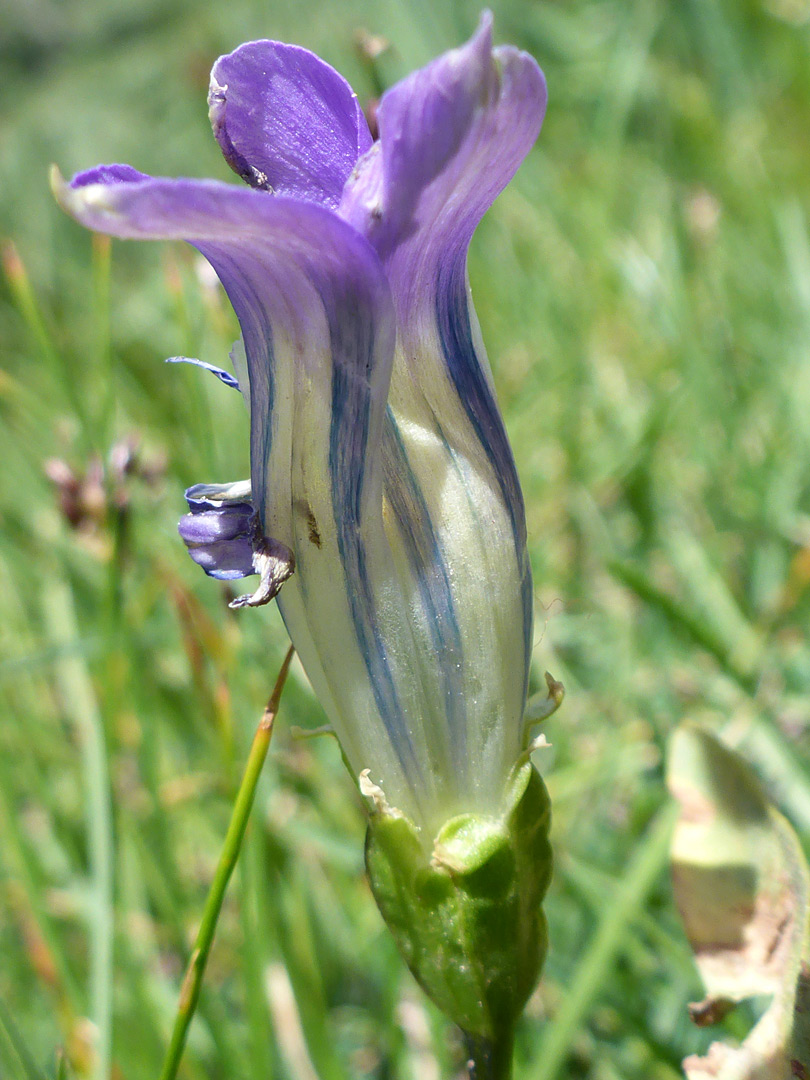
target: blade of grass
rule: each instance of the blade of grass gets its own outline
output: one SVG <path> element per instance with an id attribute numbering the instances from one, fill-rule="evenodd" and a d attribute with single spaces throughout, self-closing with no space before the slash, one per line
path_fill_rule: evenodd
<path id="1" fill-rule="evenodd" d="M 311 1060 L 303 1030 L 299 1009 L 300 1000 L 296 996 L 287 970 L 282 963 L 273 963 L 268 969 L 266 975 L 266 990 L 279 1048 L 292 1080 L 320 1080 Z"/>
<path id="2" fill-rule="evenodd" d="M 272 693 L 254 737 L 215 874 L 206 902 L 200 926 L 181 989 L 173 1032 L 159 1080 L 173 1080 L 179 1066 L 191 1022 L 198 1002 L 207 961 L 227 887 L 239 855 L 257 785 L 269 746 L 281 695 L 294 652 L 292 645 L 288 650 Z"/>
<path id="3" fill-rule="evenodd" d="M 112 357 L 110 323 L 111 256 L 112 246 L 111 238 L 99 233 L 93 233 L 92 240 L 91 271 L 92 275 L 92 308 L 94 323 L 96 369 L 98 373 L 98 383 L 101 390 L 96 407 L 98 411 L 95 418 L 99 431 L 106 431 L 105 444 L 109 442 L 110 428 L 116 414 L 114 406 L 115 383 L 110 368 Z"/>
<path id="4" fill-rule="evenodd" d="M 771 715 L 760 707 L 756 715 L 751 717 L 744 731 L 737 730 L 729 734 L 734 746 L 744 741 L 768 783 L 774 799 L 804 828 L 810 827 L 810 775 L 797 756 L 789 740 Z M 739 659 L 715 630 L 685 605 L 659 588 L 640 567 L 613 559 L 609 564 L 610 571 L 641 599 L 663 613 L 717 660 L 722 669 L 735 680 L 742 690 L 757 702 L 759 672 L 740 665 Z"/>
<path id="5" fill-rule="evenodd" d="M 73 969 L 62 939 L 45 903 L 46 887 L 35 856 L 21 826 L 19 810 L 14 797 L 14 787 L 6 755 L 0 753 L 0 837 L 2 841 L 3 859 L 21 883 L 27 903 L 54 965 L 57 977 L 55 991 L 60 1012 L 67 1014 L 83 1010 L 85 996 Z"/>
<path id="6" fill-rule="evenodd" d="M 584 1020 L 603 986 L 630 927 L 640 911 L 648 893 L 667 863 L 670 838 L 678 807 L 665 805 L 650 824 L 612 898 L 604 904 L 602 918 L 575 971 L 560 1011 L 546 1030 L 537 1052 L 538 1067 L 529 1074 L 533 1080 L 554 1080 L 565 1060 L 575 1033 Z"/>
<path id="7" fill-rule="evenodd" d="M 608 564 L 609 571 L 647 604 L 663 612 L 672 622 L 683 630 L 700 646 L 712 655 L 726 672 L 750 695 L 755 695 L 758 681 L 758 674 L 737 664 L 723 642 L 705 622 L 678 600 L 658 587 L 641 568 L 629 562 L 612 559 Z"/>
<path id="8" fill-rule="evenodd" d="M 66 366 L 47 324 L 25 265 L 14 243 L 10 241 L 3 245 L 0 257 L 5 277 L 17 308 L 38 352 L 45 369 L 53 373 L 55 378 L 59 378 L 69 402 L 77 417 L 84 419 L 85 409 L 77 380 L 70 376 L 65 377 Z M 84 434 L 83 424 L 80 430 L 80 439 Z"/>
<path id="9" fill-rule="evenodd" d="M 244 977 L 249 1028 L 251 1062 L 255 1073 L 265 1080 L 271 1080 L 274 1072 L 271 1056 L 268 1026 L 268 1017 L 262 980 L 262 964 L 266 962 L 268 953 L 263 926 L 258 916 L 253 861 L 250 857 L 250 852 L 246 851 L 240 863 L 240 883 L 242 900 L 240 907 L 242 922 Z"/>
<path id="10" fill-rule="evenodd" d="M 321 1080 L 346 1080 L 345 1073 L 335 1052 L 334 1032 L 331 1026 L 322 971 L 318 961 L 316 933 L 300 861 L 288 863 L 283 870 L 283 888 L 281 872 L 277 876 L 279 930 L 278 943 L 284 962 L 285 977 L 289 980 L 309 1055 Z"/>
<path id="11" fill-rule="evenodd" d="M 19 1062 L 22 1074 L 29 1080 L 44 1080 L 44 1076 L 37 1066 L 2 999 L 0 999 L 0 1029 L 3 1033 L 6 1041 Z"/>
<path id="12" fill-rule="evenodd" d="M 104 728 L 95 693 L 83 656 L 78 652 L 68 652 L 66 647 L 79 639 L 79 633 L 72 594 L 66 582 L 50 582 L 43 598 L 43 613 L 52 645 L 65 649 L 55 662 L 54 671 L 63 707 L 75 729 L 81 757 L 86 796 L 85 818 L 89 852 L 92 905 L 88 920 L 90 967 L 90 991 L 91 1017 L 97 1029 L 94 1075 L 104 1080 L 109 1076 L 111 1064 L 114 918 L 113 913 L 113 835 L 109 772 Z"/>

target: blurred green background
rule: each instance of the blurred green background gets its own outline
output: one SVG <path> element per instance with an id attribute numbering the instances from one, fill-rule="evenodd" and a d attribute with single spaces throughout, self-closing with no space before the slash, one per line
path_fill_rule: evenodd
<path id="1" fill-rule="evenodd" d="M 680 1076 L 679 1060 L 720 1036 L 741 1038 L 756 1013 L 745 1009 L 711 1031 L 691 1027 L 685 1005 L 703 994 L 673 905 L 667 870 L 668 799 L 662 779 L 668 733 L 686 716 L 705 721 L 743 751 L 806 841 L 810 831 L 810 651 L 805 630 L 810 609 L 810 139 L 810 0 L 494 0 L 496 38 L 531 50 L 548 75 L 550 106 L 539 144 L 478 231 L 471 254 L 472 285 L 527 499 L 537 604 L 535 687 L 546 668 L 565 683 L 568 699 L 546 728 L 552 748 L 536 755 L 554 800 L 555 879 L 547 902 L 552 948 L 519 1034 L 516 1079 L 666 1080 Z M 264 0 L 5 0 L 0 18 L 0 221 L 6 275 L 0 282 L 0 688 L 0 1076 L 54 1076 L 59 1045 L 78 1076 L 103 1075 L 107 1045 L 114 1077 L 155 1080 L 168 1038 L 179 986 L 249 743 L 286 647 L 276 611 L 230 613 L 223 590 L 191 564 L 175 532 L 186 484 L 247 476 L 247 426 L 239 397 L 193 369 L 163 367 L 164 357 L 182 352 L 221 364 L 237 331 L 230 310 L 188 249 L 94 240 L 52 204 L 45 173 L 54 160 L 66 175 L 101 161 L 126 161 L 147 172 L 232 179 L 209 132 L 204 101 L 211 61 L 250 37 L 285 38 L 316 50 L 348 76 L 364 102 L 407 71 L 470 36 L 479 8 L 468 0 Z M 332 740 L 295 738 L 292 727 L 317 727 L 325 718 L 295 663 L 241 861 L 226 902 L 181 1076 L 235 1080 L 439 1079 L 460 1069 L 461 1047 L 402 967 L 362 876 L 363 812 Z M 390 43 L 373 59 L 362 31 Z"/>

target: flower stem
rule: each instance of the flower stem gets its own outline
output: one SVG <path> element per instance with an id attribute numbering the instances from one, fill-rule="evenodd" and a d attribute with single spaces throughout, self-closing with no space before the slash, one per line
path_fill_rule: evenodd
<path id="1" fill-rule="evenodd" d="M 239 855 L 258 781 L 268 750 L 281 695 L 294 652 L 291 645 L 284 660 L 271 695 L 254 737 L 212 884 L 206 901 L 200 926 L 190 960 L 182 984 L 171 1040 L 160 1076 L 160 1080 L 174 1080 L 182 1055 L 188 1032 L 199 998 L 204 973 L 226 889 Z"/>
<path id="2" fill-rule="evenodd" d="M 467 1064 L 469 1080 L 510 1080 L 512 1073 L 512 1061 L 514 1037 L 511 1030 L 492 1040 L 465 1032 L 464 1040 L 468 1058 Z"/>

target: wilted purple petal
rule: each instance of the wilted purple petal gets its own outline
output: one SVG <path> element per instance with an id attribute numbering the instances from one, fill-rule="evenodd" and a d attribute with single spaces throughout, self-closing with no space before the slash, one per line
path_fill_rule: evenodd
<path id="1" fill-rule="evenodd" d="M 355 95 L 344 78 L 320 58 L 301 47 L 266 40 L 247 43 L 217 60 L 212 71 L 209 98 L 209 113 L 215 135 L 230 166 L 252 186 L 336 208 L 346 181 L 360 156 L 372 144 L 368 126 Z"/>
<path id="2" fill-rule="evenodd" d="M 227 497 L 236 489 L 237 495 L 246 489 L 248 497 L 250 493 L 248 485 L 196 485 L 185 492 L 191 512 L 179 521 L 178 530 L 193 560 L 211 576 L 225 580 L 241 578 L 255 573 L 253 558 L 256 529 L 256 517 L 252 502 Z"/>

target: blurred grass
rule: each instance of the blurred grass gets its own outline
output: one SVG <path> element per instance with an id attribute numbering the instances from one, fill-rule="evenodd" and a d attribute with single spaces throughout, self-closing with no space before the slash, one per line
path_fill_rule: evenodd
<path id="1" fill-rule="evenodd" d="M 567 685 L 566 704 L 546 726 L 552 749 L 539 758 L 555 803 L 556 878 L 547 903 L 552 945 L 545 975 L 519 1032 L 517 1079 L 665 1080 L 718 1033 L 691 1028 L 684 1005 L 701 991 L 671 900 L 660 833 L 667 816 L 661 764 L 668 732 L 686 714 L 723 729 L 760 769 L 776 801 L 809 837 L 810 611 L 810 244 L 807 215 L 810 4 L 805 0 L 495 0 L 496 36 L 531 50 L 548 74 L 551 106 L 538 147 L 480 228 L 470 260 L 473 288 L 527 497 L 537 601 L 536 685 L 547 667 Z M 187 558 L 175 532 L 185 484 L 247 475 L 246 427 L 240 402 L 194 370 L 163 369 L 162 358 L 182 352 L 220 362 L 235 334 L 232 316 L 185 249 L 96 242 L 52 206 L 45 175 L 52 159 L 65 171 L 118 159 L 152 172 L 230 178 L 207 129 L 204 98 L 210 61 L 246 38 L 277 35 L 316 49 L 349 77 L 363 98 L 471 32 L 478 10 L 469 0 L 201 4 L 195 0 L 10 0 L 0 23 L 0 237 L 13 241 L 0 290 L 0 693 L 0 1076 L 55 1076 L 60 1045 L 77 1076 L 102 1076 L 108 1037 L 113 1076 L 154 1080 L 167 1044 L 177 993 L 252 732 L 286 648 L 276 613 L 237 618 Z M 403 970 L 362 879 L 362 815 L 331 740 L 294 740 L 290 726 L 317 727 L 324 718 L 295 664 L 239 869 L 227 899 L 181 1075 L 196 1078 L 411 1078 L 453 1074 L 461 1050 Z M 44 466 L 55 457 L 86 481 L 70 527 Z M 357 52 L 353 35 L 361 27 L 393 43 L 373 71 Z M 744 1035 L 746 1015 L 726 1019 L 726 1033 Z M 127 469 L 122 441 L 138 443 Z"/>

